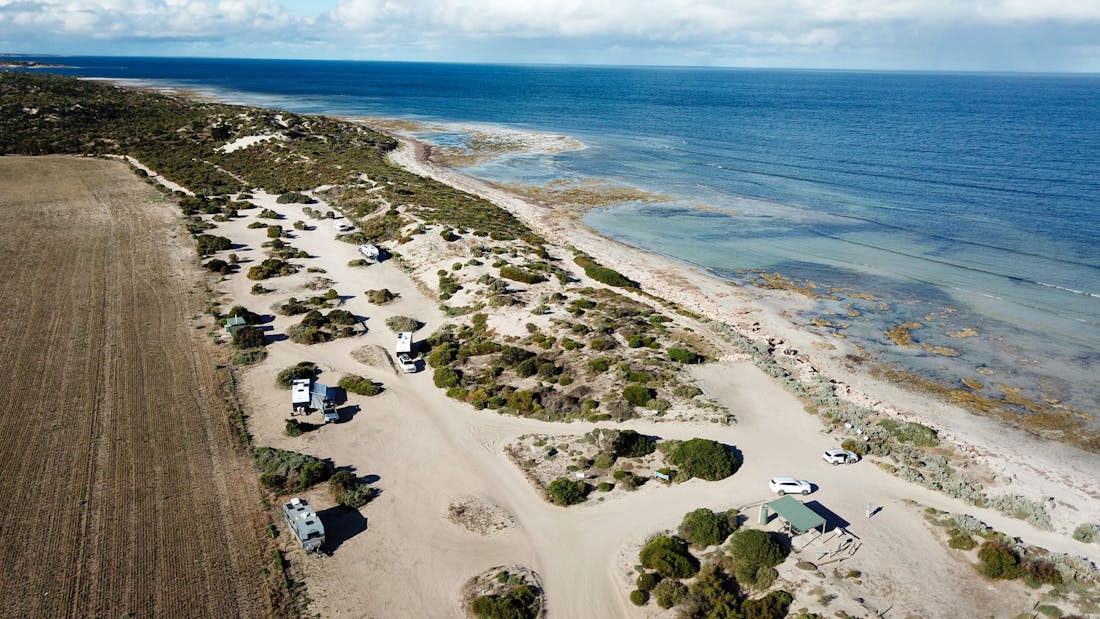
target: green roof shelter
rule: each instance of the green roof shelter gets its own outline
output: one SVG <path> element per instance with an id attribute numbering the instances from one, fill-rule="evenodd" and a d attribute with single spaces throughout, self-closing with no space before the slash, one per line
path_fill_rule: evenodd
<path id="1" fill-rule="evenodd" d="M 787 528 L 797 536 L 812 530 L 818 530 L 823 535 L 826 523 L 823 517 L 802 503 L 789 496 L 784 496 L 763 506 L 775 513 L 779 518 L 785 522 Z M 766 513 L 762 513 L 762 517 L 766 518 Z"/>
<path id="2" fill-rule="evenodd" d="M 237 316 L 233 316 L 228 318 L 225 324 L 225 331 L 231 335 L 235 333 L 235 331 L 247 325 L 247 321 L 243 317 Z"/>

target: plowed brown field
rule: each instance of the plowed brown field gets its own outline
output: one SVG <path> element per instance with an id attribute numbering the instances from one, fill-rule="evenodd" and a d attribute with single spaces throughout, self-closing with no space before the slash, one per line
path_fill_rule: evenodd
<path id="1" fill-rule="evenodd" d="M 187 234 L 179 228 L 176 208 L 119 162 L 65 157 L 0 157 L 0 369 L 4 392 L 0 400 L 0 545 L 2 614 L 9 617 L 266 616 L 272 612 L 261 574 L 261 511 L 256 483 L 244 456 L 237 451 L 219 394 L 211 346 L 190 318 L 202 312 L 204 300 Z"/>

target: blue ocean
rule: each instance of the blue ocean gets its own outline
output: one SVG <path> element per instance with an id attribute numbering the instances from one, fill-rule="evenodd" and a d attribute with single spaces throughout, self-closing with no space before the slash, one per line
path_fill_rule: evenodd
<path id="1" fill-rule="evenodd" d="M 584 143 L 584 149 L 504 154 L 467 165 L 465 172 L 496 182 L 540 186 L 559 180 L 609 182 L 661 196 L 659 200 L 624 200 L 589 211 L 584 221 L 607 236 L 702 267 L 738 283 L 752 283 L 757 272 L 778 273 L 829 294 L 791 319 L 865 348 L 872 358 L 957 388 L 964 377 L 980 393 L 994 398 L 1017 389 L 1031 398 L 1093 414 L 1100 403 L 1100 157 L 1100 75 L 1068 75 L 904 73 L 678 68 L 623 68 L 256 60 L 50 57 L 37 60 L 68 65 L 63 73 L 126 79 L 193 89 L 225 100 L 309 113 L 396 118 L 437 123 L 473 123 L 565 135 Z M 918 346 L 898 347 L 884 332 L 904 322 Z M 458 129 L 422 135 L 441 144 L 462 140 Z"/>

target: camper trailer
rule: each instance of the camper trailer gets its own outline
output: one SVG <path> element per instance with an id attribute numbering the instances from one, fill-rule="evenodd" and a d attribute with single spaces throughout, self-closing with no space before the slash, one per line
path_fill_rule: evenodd
<path id="1" fill-rule="evenodd" d="M 413 373 L 417 371 L 417 366 L 412 353 L 412 332 L 399 332 L 397 336 L 395 351 L 398 363 L 404 373 Z"/>
<path id="2" fill-rule="evenodd" d="M 364 258 L 370 262 L 378 262 L 380 258 L 380 250 L 376 245 L 370 244 L 364 244 L 359 246 L 358 251 Z"/>
<path id="3" fill-rule="evenodd" d="M 311 507 L 305 498 L 293 498 L 283 506 L 284 517 L 294 536 L 300 541 L 307 552 L 319 552 L 325 541 L 324 529 L 320 519 Z"/>
<path id="4" fill-rule="evenodd" d="M 298 379 L 291 382 L 292 404 L 292 414 L 308 414 L 311 404 L 310 379 Z"/>

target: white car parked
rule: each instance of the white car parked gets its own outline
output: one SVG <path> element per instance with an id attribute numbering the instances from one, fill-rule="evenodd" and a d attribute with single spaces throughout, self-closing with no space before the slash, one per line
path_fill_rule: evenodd
<path id="1" fill-rule="evenodd" d="M 799 493 L 803 495 L 808 495 L 812 490 L 812 486 L 809 481 L 797 479 L 792 477 L 777 477 L 771 479 L 769 483 L 769 489 L 781 496 L 791 493 Z"/>
<path id="2" fill-rule="evenodd" d="M 859 456 L 852 451 L 841 449 L 832 449 L 824 451 L 823 459 L 828 463 L 835 465 L 853 463 L 859 461 Z"/>

